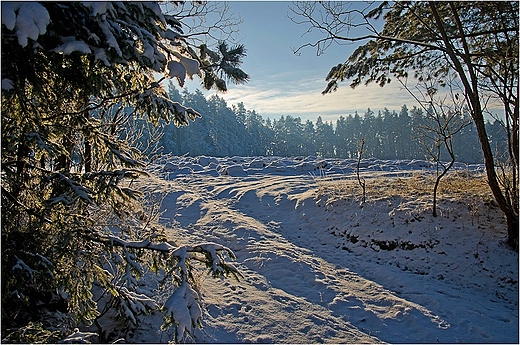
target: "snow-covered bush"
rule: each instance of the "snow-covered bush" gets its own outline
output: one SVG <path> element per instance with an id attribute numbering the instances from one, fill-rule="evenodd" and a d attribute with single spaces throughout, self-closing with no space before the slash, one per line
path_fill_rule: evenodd
<path id="1" fill-rule="evenodd" d="M 159 124 L 160 120 L 185 126 L 201 114 L 170 99 L 155 75 L 177 80 L 182 87 L 186 77 L 199 76 L 208 88 L 226 89 L 225 79 L 242 83 L 249 78 L 239 67 L 244 51 L 243 46 L 229 48 L 226 42 L 217 42 L 215 46 L 193 41 L 189 31 L 176 16 L 164 13 L 158 2 L 2 2 L 2 122 L 1 168 L 2 182 L 2 335 L 10 341 L 46 341 L 42 339 L 24 339 L 18 330 L 38 322 L 44 310 L 67 313 L 75 317 L 77 325 L 71 325 L 63 333 L 73 334 L 74 328 L 98 322 L 105 308 L 117 309 L 119 315 L 131 324 L 139 323 L 139 315 L 157 307 L 153 297 L 137 292 L 139 277 L 148 269 L 176 272 L 180 262 L 188 273 L 194 260 L 211 261 L 209 268 L 215 274 L 236 272 L 221 262 L 224 249 L 210 246 L 185 248 L 188 256 L 182 257 L 172 254 L 181 250 L 168 244 L 163 233 L 153 226 L 159 203 L 148 204 L 135 182 L 143 173 L 145 147 L 139 147 L 136 120 Z M 175 284 L 175 288 L 192 283 L 187 275 Z M 181 14 L 182 6 L 200 6 L 173 3 Z M 93 297 L 101 289 L 105 298 Z M 207 255 L 199 258 L 190 250 Z"/>

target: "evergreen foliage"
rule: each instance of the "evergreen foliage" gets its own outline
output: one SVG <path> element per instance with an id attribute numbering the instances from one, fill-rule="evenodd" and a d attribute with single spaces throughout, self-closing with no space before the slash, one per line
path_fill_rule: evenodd
<path id="1" fill-rule="evenodd" d="M 175 155 L 244 156 L 317 156 L 327 158 L 339 158 L 358 159 L 358 143 L 365 135 L 364 156 L 385 159 L 433 159 L 425 148 L 433 145 L 434 139 L 425 137 L 421 129 L 433 126 L 430 119 L 422 109 L 414 106 L 410 109 L 404 104 L 399 112 L 384 109 L 375 113 L 369 108 L 361 115 L 357 113 L 339 117 L 335 123 L 324 121 L 320 115 L 315 122 L 290 115 L 281 115 L 279 119 L 265 120 L 255 111 L 246 109 L 243 103 L 229 107 L 224 99 L 216 95 L 207 100 L 199 89 L 192 93 L 185 89 L 181 92 L 171 83 L 168 92 L 172 100 L 182 103 L 203 114 L 202 118 L 197 119 L 189 126 L 180 128 L 173 125 L 166 125 L 161 141 L 164 153 L 171 153 Z M 483 159 L 474 125 L 470 124 L 462 129 L 453 136 L 453 148 L 457 162 L 482 163 Z M 492 135 L 490 139 L 497 152 L 506 154 L 507 140 L 504 128 L 498 120 L 486 125 Z M 458 121 L 467 121 L 468 114 L 461 114 Z M 450 156 L 443 150 L 440 157 L 449 160 Z"/>
<path id="2" fill-rule="evenodd" d="M 158 308 L 153 296 L 138 293 L 138 282 L 145 272 L 152 270 L 163 274 L 173 290 L 193 284 L 193 261 L 205 262 L 215 275 L 239 273 L 224 260 L 234 255 L 226 248 L 211 244 L 177 248 L 168 243 L 162 230 L 152 225 L 157 219 L 157 209 L 134 181 L 145 172 L 140 170 L 149 154 L 154 151 L 141 136 L 142 132 L 155 136 L 147 125 L 162 122 L 185 125 L 200 115 L 197 111 L 171 100 L 155 78 L 154 72 L 183 83 L 185 77 L 200 76 L 206 86 L 226 90 L 226 79 L 244 83 L 249 77 L 238 68 L 245 51 L 243 46 L 230 48 L 222 41 L 213 51 L 206 45 L 194 46 L 183 31 L 183 24 L 173 16 L 163 13 L 157 2 L 2 2 L 2 196 L 2 336 L 4 341 L 46 341 L 42 339 L 24 338 L 25 329 L 52 327 L 39 322 L 45 311 L 64 312 L 73 325 L 58 335 L 64 338 L 74 325 L 97 324 L 100 342 L 112 340 L 105 337 L 100 319 L 107 311 L 103 306 L 117 313 L 119 319 L 131 327 L 139 324 L 139 315 Z M 193 325 L 177 318 L 170 302 L 165 308 L 168 325 L 178 326 L 179 340 Z M 200 315 L 191 297 L 177 299 L 180 306 L 186 302 L 195 325 Z"/>

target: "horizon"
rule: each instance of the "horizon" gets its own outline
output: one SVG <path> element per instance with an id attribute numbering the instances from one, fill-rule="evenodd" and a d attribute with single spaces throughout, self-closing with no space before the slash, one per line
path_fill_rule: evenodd
<path id="1" fill-rule="evenodd" d="M 193 93 L 197 88 L 208 98 L 216 94 L 227 101 L 229 106 L 242 102 L 246 109 L 255 111 L 265 119 L 277 119 L 284 115 L 299 117 L 304 121 L 308 119 L 314 122 L 320 115 L 323 120 L 335 123 L 340 116 L 354 115 L 356 111 L 361 115 L 369 108 L 375 111 L 386 109 L 399 112 L 402 106 L 406 105 L 410 110 L 414 106 L 420 107 L 419 103 L 395 80 L 384 87 L 375 84 L 361 85 L 352 90 L 348 81 L 341 82 L 337 91 L 325 95 L 321 94 L 327 85 L 325 78 L 332 67 L 345 61 L 356 48 L 367 41 L 351 44 L 333 44 L 319 56 L 314 48 L 307 47 L 301 50 L 299 54 L 295 54 L 293 50 L 321 36 L 312 32 L 304 34 L 308 28 L 294 23 L 289 17 L 292 13 L 290 9 L 292 2 L 284 1 L 231 1 L 229 12 L 242 20 L 233 43 L 244 44 L 247 52 L 241 67 L 251 77 L 247 83 L 239 85 L 228 83 L 228 91 L 224 93 L 213 90 L 207 91 L 200 84 L 200 79 L 186 80 L 184 87 L 176 86 L 181 90 L 186 88 Z M 501 108 L 489 108 L 498 118 Z M 360 2 L 353 1 L 353 6 Z"/>
<path id="2" fill-rule="evenodd" d="M 288 16 L 292 13 L 290 9 L 292 2 L 284 1 L 229 1 L 230 12 L 241 18 L 242 22 L 236 34 L 236 43 L 244 44 L 247 52 L 241 68 L 252 77 L 249 82 L 239 85 L 228 83 L 228 89 L 226 93 L 204 90 L 199 79 L 187 80 L 185 86 L 192 93 L 198 88 L 208 98 L 215 94 L 224 99 L 230 105 L 242 102 L 247 109 L 254 110 L 264 118 L 279 118 L 283 115 L 299 117 L 304 121 L 308 119 L 315 121 L 319 115 L 325 121 L 336 121 L 341 115 L 347 116 L 356 112 L 363 113 L 369 108 L 380 110 L 386 109 L 399 111 L 404 103 L 410 108 L 417 104 L 411 96 L 396 83 L 392 83 L 382 88 L 377 85 L 360 86 L 352 90 L 347 82 L 341 83 L 338 91 L 325 95 L 321 93 L 327 85 L 325 78 L 332 67 L 345 61 L 354 49 L 362 43 L 345 45 L 333 44 L 319 57 L 314 48 L 303 48 L 298 56 L 292 50 L 320 36 L 313 33 L 301 35 L 307 30 L 307 26 L 294 24 Z M 356 7 L 356 2 L 351 3 Z"/>

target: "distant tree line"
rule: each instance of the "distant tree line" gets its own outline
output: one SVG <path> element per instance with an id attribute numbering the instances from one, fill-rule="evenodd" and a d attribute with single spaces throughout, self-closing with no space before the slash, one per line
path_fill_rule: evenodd
<path id="1" fill-rule="evenodd" d="M 278 119 L 265 119 L 254 110 L 247 110 L 242 102 L 230 107 L 223 98 L 213 94 L 208 100 L 201 91 L 190 92 L 186 89 L 180 91 L 170 83 L 168 94 L 171 99 L 192 108 L 202 114 L 202 118 L 198 118 L 188 126 L 178 127 L 173 124 L 166 125 L 160 142 L 163 148 L 163 152 L 177 155 L 244 156 L 316 156 L 326 158 L 357 158 L 359 145 L 363 135 L 366 139 L 363 156 L 384 159 L 428 159 L 424 145 L 435 144 L 425 142 L 421 129 L 431 125 L 422 108 L 402 106 L 399 112 L 385 108 L 376 112 L 369 108 L 362 114 L 355 113 L 339 117 L 336 122 L 324 121 L 320 115 L 315 122 L 290 115 L 283 115 Z M 481 163 L 483 158 L 474 125 L 470 122 L 452 139 L 457 161 L 469 163 Z M 497 152 L 506 152 L 506 137 L 504 129 L 499 120 L 486 123 L 491 143 Z M 461 114 L 463 118 L 470 114 Z"/>

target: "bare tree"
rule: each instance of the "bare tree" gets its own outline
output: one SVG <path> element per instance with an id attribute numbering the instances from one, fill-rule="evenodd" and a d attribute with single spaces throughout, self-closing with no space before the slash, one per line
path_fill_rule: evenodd
<path id="1" fill-rule="evenodd" d="M 428 123 L 417 128 L 419 135 L 417 139 L 424 148 L 428 156 L 434 160 L 436 164 L 436 177 L 433 192 L 432 215 L 437 218 L 437 202 L 438 188 L 441 180 L 448 172 L 452 167 L 455 162 L 455 153 L 453 145 L 453 137 L 472 122 L 463 114 L 467 111 L 464 100 L 460 99 L 458 91 L 461 91 L 455 80 L 452 80 L 448 83 L 442 82 L 432 79 L 425 81 L 418 81 L 413 90 L 402 80 L 399 77 L 398 80 L 401 84 L 415 99 L 425 111 L 426 116 Z M 442 95 L 438 92 L 439 84 L 444 84 Z M 442 161 L 443 153 L 446 153 L 449 157 L 448 161 Z"/>
<path id="2" fill-rule="evenodd" d="M 364 152 L 366 140 L 366 137 L 363 135 L 358 145 L 358 158 L 357 163 L 356 172 L 358 183 L 362 189 L 362 203 L 364 204 L 366 201 L 366 182 L 364 178 L 361 178 L 360 173 L 360 164 L 362 156 Z"/>
<path id="3" fill-rule="evenodd" d="M 324 37 L 295 49 L 296 54 L 306 47 L 315 47 L 319 55 L 334 42 L 345 44 L 363 42 L 345 61 L 332 68 L 325 79 L 329 82 L 323 93 L 335 91 L 340 81 L 351 80 L 351 87 L 374 82 L 382 86 L 388 84 L 392 78 L 406 78 L 411 73 L 419 80 L 428 80 L 433 77 L 439 80 L 455 72 L 462 86 L 462 95 L 476 128 L 484 158 L 488 183 L 496 201 L 505 216 L 508 230 L 508 242 L 513 248 L 518 249 L 519 220 L 518 184 L 516 180 L 519 168 L 518 151 L 519 119 L 518 100 L 519 2 L 400 2 L 390 3 L 385 1 L 380 3 L 306 2 L 295 3 L 292 9 L 294 22 L 308 26 L 306 33 L 316 30 Z M 486 130 L 484 117 L 490 95 L 503 105 L 509 148 L 508 175 L 512 176 L 514 182 L 503 185 L 497 174 L 494 156 Z"/>

